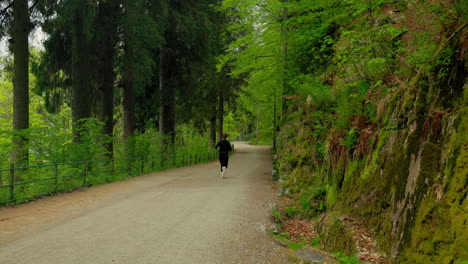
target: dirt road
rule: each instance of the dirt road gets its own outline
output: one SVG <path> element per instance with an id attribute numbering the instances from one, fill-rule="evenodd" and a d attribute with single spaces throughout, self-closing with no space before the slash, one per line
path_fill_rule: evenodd
<path id="1" fill-rule="evenodd" d="M 0 209 L 0 264 L 7 264 L 98 264 L 102 263 L 117 264 L 125 263 L 132 264 L 199 264 L 226 263 L 247 264 L 288 263 L 286 252 L 267 235 L 265 230 L 269 225 L 269 214 L 276 197 L 270 185 L 271 162 L 266 147 L 255 147 L 239 142 L 236 146 L 236 153 L 231 157 L 226 179 L 221 179 L 217 162 L 144 175 L 124 181 L 63 194 L 16 207 Z"/>

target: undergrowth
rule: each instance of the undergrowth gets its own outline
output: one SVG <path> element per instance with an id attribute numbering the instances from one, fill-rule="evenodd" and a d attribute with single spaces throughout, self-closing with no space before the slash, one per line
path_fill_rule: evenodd
<path id="1" fill-rule="evenodd" d="M 454 160 L 465 155 L 463 144 L 453 144 L 454 138 L 458 140 L 466 129 L 459 123 L 466 107 L 466 23 L 464 19 L 467 13 L 460 1 L 449 3 L 383 1 L 362 10 L 350 23 L 335 24 L 339 29 L 321 38 L 332 40 L 327 47 L 327 65 L 313 73 L 301 71 L 291 83 L 296 89 L 297 97 L 283 116 L 278 142 L 279 147 L 275 166 L 280 172 L 283 188 L 296 201 L 283 210 L 285 216 L 296 219 L 312 219 L 324 211 L 350 214 L 360 219 L 377 237 L 379 244 L 388 256 L 396 256 L 406 264 L 416 260 L 449 263 L 464 261 L 466 246 L 460 247 L 460 241 L 466 234 L 465 224 L 456 221 L 451 232 L 451 238 L 439 243 L 432 230 L 450 221 L 437 210 L 426 209 L 452 207 L 445 197 L 457 196 L 460 192 L 466 196 L 466 188 L 454 195 L 453 190 L 461 174 Z M 462 212 L 464 204 L 461 200 L 455 207 L 459 218 L 464 219 Z M 353 257 L 343 257 L 344 263 L 355 263 Z M 294 47 L 294 52 L 305 56 L 301 47 Z"/>
<path id="2" fill-rule="evenodd" d="M 346 256 L 342 253 L 335 253 L 334 256 L 340 263 L 345 264 L 360 264 L 362 263 L 358 260 L 357 260 L 355 256 Z"/>
<path id="3" fill-rule="evenodd" d="M 142 133 L 138 133 L 124 142 L 119 138 L 114 138 L 113 153 L 109 153 L 104 145 L 112 140 L 101 133 L 103 124 L 95 119 L 88 119 L 83 122 L 85 128 L 81 135 L 80 143 L 75 142 L 68 123 L 57 122 L 57 126 L 42 129 L 32 128 L 22 132 L 22 136 L 28 137 L 29 159 L 27 168 L 21 169 L 16 165 L 14 172 L 16 184 L 20 184 L 11 189 L 11 171 L 7 154 L 0 159 L 0 189 L 0 205 L 21 203 L 37 199 L 44 196 L 53 195 L 58 192 L 66 192 L 86 186 L 103 184 L 154 171 L 204 162 L 214 158 L 214 150 L 209 148 L 208 137 L 191 133 L 187 130 L 180 132 L 173 147 L 162 147 L 162 138 L 160 134 L 152 129 Z M 8 153 L 11 148 L 11 141 L 0 141 L 0 154 L 3 150 Z M 0 135 L 11 138 L 13 133 L 9 131 L 0 131 Z"/>

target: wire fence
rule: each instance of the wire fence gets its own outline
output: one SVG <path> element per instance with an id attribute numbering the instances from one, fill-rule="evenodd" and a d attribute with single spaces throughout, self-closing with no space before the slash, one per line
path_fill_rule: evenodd
<path id="1" fill-rule="evenodd" d="M 8 169 L 0 169 L 0 205 L 5 205 L 19 203 L 33 200 L 42 197 L 93 185 L 103 184 L 150 172 L 158 171 L 202 163 L 214 160 L 217 156 L 217 152 L 213 151 L 207 151 L 200 153 L 181 154 L 161 153 L 144 157 L 137 157 L 125 159 L 108 159 L 70 162 L 21 167 L 16 167 L 12 163 Z"/>

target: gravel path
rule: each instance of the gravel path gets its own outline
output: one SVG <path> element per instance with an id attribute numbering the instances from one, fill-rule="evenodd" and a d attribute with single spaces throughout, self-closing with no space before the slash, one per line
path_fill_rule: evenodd
<path id="1" fill-rule="evenodd" d="M 86 264 L 114 263 L 143 264 L 199 264 L 225 263 L 248 264 L 279 264 L 289 263 L 286 250 L 275 243 L 264 231 L 269 225 L 269 214 L 276 197 L 270 183 L 271 163 L 267 148 L 250 146 L 239 141 L 236 145 L 236 153 L 231 157 L 226 179 L 221 179 L 217 162 L 154 173 L 119 182 L 59 195 L 16 207 L 0 209 L 0 264 L 65 264 L 69 263 Z"/>

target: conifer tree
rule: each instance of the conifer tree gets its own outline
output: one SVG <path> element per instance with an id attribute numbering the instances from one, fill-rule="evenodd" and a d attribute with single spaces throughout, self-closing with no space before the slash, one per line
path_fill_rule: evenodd
<path id="1" fill-rule="evenodd" d="M 134 61 L 134 40 L 132 39 L 134 35 L 134 27 L 132 21 L 136 15 L 136 5 L 135 1 L 129 0 L 123 0 L 124 17 L 126 22 L 123 26 L 123 42 L 124 48 L 123 71 L 123 101 L 124 123 L 123 138 L 126 139 L 133 135 L 135 127 L 135 94 L 134 71 L 135 66 Z"/>
<path id="2" fill-rule="evenodd" d="M 94 33 L 93 29 L 94 15 L 96 6 L 94 1 L 90 0 L 74 0 L 68 2 L 66 7 L 71 17 L 71 35 L 72 45 L 71 50 L 72 58 L 71 62 L 72 76 L 71 92 L 72 98 L 71 102 L 75 140 L 80 141 L 80 134 L 82 130 L 80 123 L 82 119 L 91 117 L 91 101 L 90 95 L 91 91 L 90 74 L 91 65 L 90 61 L 91 53 L 91 41 Z"/>
<path id="3" fill-rule="evenodd" d="M 115 62 L 114 58 L 116 49 L 116 20 L 118 8 L 118 2 L 114 1 L 100 1 L 98 7 L 98 16 L 99 18 L 96 22 L 96 50 L 97 63 L 98 67 L 96 77 L 100 79 L 96 82 L 99 83 L 99 97 L 101 100 L 100 120 L 104 121 L 104 134 L 113 139 L 114 117 L 114 93 L 115 71 L 114 73 Z M 110 156 L 112 156 L 113 148 L 113 142 L 111 141 L 105 145 Z"/>
<path id="4" fill-rule="evenodd" d="M 15 0 L 13 3 L 13 13 L 12 44 L 12 48 L 14 57 L 13 98 L 13 127 L 14 131 L 20 132 L 29 127 L 29 49 L 28 38 L 31 25 L 30 25 L 28 1 L 26 0 Z M 12 162 L 18 166 L 25 165 L 26 160 L 28 159 L 27 140 L 23 135 L 15 135 L 14 140 L 14 150 L 12 154 Z"/>

